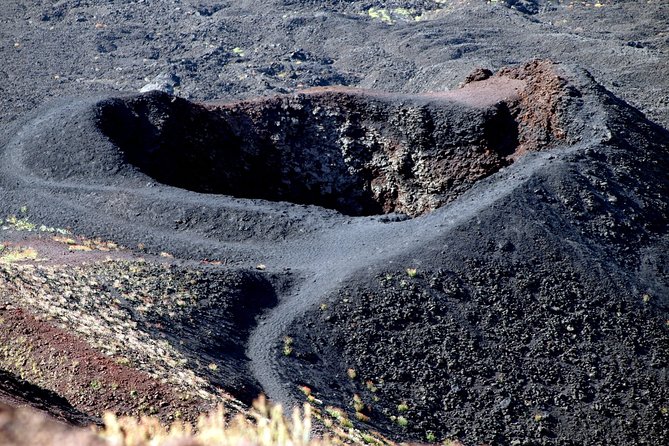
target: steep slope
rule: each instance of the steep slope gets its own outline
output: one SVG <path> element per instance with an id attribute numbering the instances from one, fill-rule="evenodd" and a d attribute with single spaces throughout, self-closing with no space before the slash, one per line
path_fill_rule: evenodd
<path id="1" fill-rule="evenodd" d="M 326 289 L 315 306 L 284 329 L 293 352 L 277 363 L 283 366 L 282 379 L 294 383 L 292 394 L 299 398 L 298 386 L 308 386 L 311 396 L 335 406 L 346 407 L 350 417 L 365 420 L 402 438 L 463 440 L 466 444 L 585 444 L 618 443 L 650 444 L 661 442 L 668 432 L 666 363 L 669 358 L 667 236 L 669 177 L 666 132 L 582 76 L 577 88 L 583 124 L 604 130 L 571 146 L 553 150 L 549 160 L 520 162 L 485 184 L 486 189 L 508 189 L 491 201 L 482 199 L 489 193 L 482 185 L 453 204 L 454 211 L 444 208 L 425 219 L 435 225 L 429 241 L 417 234 L 421 229 L 408 226 L 392 243 L 414 239 L 403 252 L 385 261 L 381 255 L 368 268 L 354 272 L 333 290 Z M 350 251 L 347 261 L 352 263 L 367 250 Z"/>

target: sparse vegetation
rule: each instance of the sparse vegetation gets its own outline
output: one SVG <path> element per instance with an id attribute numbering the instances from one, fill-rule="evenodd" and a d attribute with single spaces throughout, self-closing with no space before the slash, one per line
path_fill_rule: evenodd
<path id="1" fill-rule="evenodd" d="M 398 416 L 395 421 L 397 425 L 404 428 L 408 426 L 409 422 L 408 421 L 404 416 Z"/>
<path id="2" fill-rule="evenodd" d="M 423 2 L 187 2 L 121 2 L 107 9 L 92 2 L 20 2 L 2 23 L 9 41 L 4 47 L 3 88 L 14 93 L 3 98 L 1 203 L 0 226 L 0 292 L 0 368 L 47 392 L 56 409 L 96 418 L 108 406 L 121 413 L 160 414 L 161 420 L 182 416 L 193 423 L 192 413 L 227 390 L 246 401 L 250 393 L 264 390 L 281 401 L 301 387 L 307 401 L 344 407 L 334 429 L 370 421 L 400 441 L 433 441 L 461 437 L 469 444 L 570 442 L 659 444 L 669 417 L 665 349 L 669 328 L 661 283 L 667 245 L 665 184 L 668 110 L 662 92 L 668 81 L 647 76 L 664 66 L 667 44 L 657 0 L 636 3 L 605 0 L 489 0 L 495 7 L 467 0 L 430 0 Z M 87 234 L 115 237 L 146 252 L 100 253 L 97 245 L 40 224 L 39 215 Z M 553 77 L 517 68 L 531 57 L 560 60 Z M 173 427 L 189 445 L 216 443 L 223 433 L 202 439 L 195 424 Z M 261 424 L 244 408 L 244 435 L 237 443 L 262 446 L 262 441 L 247 436 Z M 271 430 L 270 444 L 300 444 L 291 434 Z M 443 3 L 445 9 L 433 23 L 412 22 Z M 475 65 L 464 92 L 448 91 Z M 222 417 L 207 416 L 215 426 L 230 423 L 231 412 Z M 144 420 L 150 435 L 170 427 Z M 141 433 L 136 440 L 148 446 L 162 441 Z M 108 95 L 105 91 L 145 92 L 150 94 Z M 516 66 L 491 74 L 510 59 Z M 606 2 L 616 6 L 586 15 Z M 121 428 L 123 445 L 132 428 Z M 280 421 L 293 423 L 287 411 Z M 377 443 L 365 434 L 362 443 Z"/>
<path id="3" fill-rule="evenodd" d="M 165 342 L 152 340 L 146 332 L 137 329 L 136 323 L 129 319 L 117 296 L 122 296 L 136 311 L 155 314 L 159 318 L 171 318 L 188 310 L 199 297 L 194 285 L 200 279 L 199 270 L 175 271 L 170 266 L 151 263 L 138 259 L 134 261 L 112 260 L 73 265 L 67 268 L 39 261 L 41 256 L 30 250 L 17 250 L 15 245 L 5 244 L 5 249 L 0 252 L 0 293 L 11 295 L 17 305 L 30 307 L 36 316 L 68 325 L 78 335 L 110 357 L 115 364 L 138 368 L 181 388 L 186 388 L 199 397 L 211 399 L 216 396 L 207 392 L 204 379 L 197 376 L 188 366 L 186 358 Z M 71 236 L 54 240 L 67 246 L 89 246 L 95 251 L 120 250 L 114 243 Z M 82 302 L 86 303 L 91 315 L 82 310 Z M 23 366 L 16 373 L 30 373 Z M 50 388 L 46 383 L 40 381 L 40 385 Z M 208 367 L 209 361 L 202 365 Z M 39 262 L 30 261 L 31 257 Z M 85 386 L 91 390 L 86 381 Z"/>
<path id="4" fill-rule="evenodd" d="M 11 228 L 20 231 L 33 231 L 37 229 L 37 226 L 26 218 L 19 218 L 14 215 L 10 215 L 5 219 L 5 223 Z"/>
<path id="5" fill-rule="evenodd" d="M 323 402 L 315 397 L 312 393 L 312 389 L 310 387 L 306 386 L 299 386 L 300 391 L 305 395 L 307 402 L 311 404 L 322 405 Z"/>
<path id="6" fill-rule="evenodd" d="M 312 415 L 309 404 L 301 410 L 295 409 L 290 418 L 285 416 L 280 406 L 269 407 L 263 398 L 256 402 L 248 417 L 241 415 L 231 418 L 224 408 L 220 407 L 208 414 L 201 415 L 195 426 L 187 423 L 176 421 L 170 426 L 165 426 L 157 418 L 145 417 L 139 419 L 128 417 L 117 417 L 109 413 L 104 416 L 104 428 L 99 431 L 98 435 L 112 444 L 120 446 L 158 446 L 163 445 L 182 446 L 235 446 L 246 444 L 261 446 L 299 446 L 329 444 L 326 440 L 311 437 Z"/>
<path id="7" fill-rule="evenodd" d="M 293 352 L 293 338 L 289 336 L 285 336 L 283 339 L 283 348 L 282 353 L 283 351 L 284 356 L 290 356 Z"/>
<path id="8" fill-rule="evenodd" d="M 70 231 L 66 230 L 66 229 L 50 227 L 45 225 L 38 225 L 32 222 L 26 217 L 19 218 L 15 215 L 9 215 L 4 220 L 0 219 L 0 228 L 4 230 L 10 230 L 32 232 L 39 232 L 54 233 L 62 235 L 70 234 Z"/>
<path id="9" fill-rule="evenodd" d="M 398 22 L 409 22 L 422 20 L 431 15 L 429 11 L 421 11 L 401 7 L 391 8 L 382 8 L 372 7 L 367 10 L 367 14 L 370 19 L 392 25 Z M 440 3 L 438 0 L 436 3 Z"/>
<path id="10" fill-rule="evenodd" d="M 361 412 L 365 409 L 365 405 L 361 398 L 359 394 L 355 394 L 353 397 L 353 406 L 356 412 Z"/>
<path id="11" fill-rule="evenodd" d="M 0 245 L 0 263 L 12 263 L 26 261 L 36 260 L 38 257 L 38 252 L 34 248 L 30 247 L 8 247 L 4 245 Z"/>
<path id="12" fill-rule="evenodd" d="M 365 414 L 361 412 L 356 412 L 355 415 L 356 419 L 359 421 L 367 423 L 370 421 L 370 417 Z"/>
<path id="13" fill-rule="evenodd" d="M 57 235 L 57 236 L 52 237 L 54 241 L 68 245 L 76 245 L 77 241 L 73 238 L 70 237 Z"/>
<path id="14" fill-rule="evenodd" d="M 371 7 L 367 12 L 370 18 L 381 21 L 388 24 L 392 24 L 393 20 L 388 10 L 384 8 L 377 8 Z"/>

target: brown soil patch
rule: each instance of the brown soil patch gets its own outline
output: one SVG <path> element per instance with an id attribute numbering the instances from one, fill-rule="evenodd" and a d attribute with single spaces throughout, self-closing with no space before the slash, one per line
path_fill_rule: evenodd
<path id="1" fill-rule="evenodd" d="M 46 303 L 47 299 L 60 298 L 67 293 L 81 293 L 77 286 L 86 288 L 88 278 L 80 274 L 81 284 L 76 284 L 77 271 L 89 265 L 137 261 L 138 257 L 113 243 L 83 238 L 64 233 L 57 235 L 27 231 L 6 230 L 2 232 L 0 259 L 0 288 L 4 292 L 0 301 L 0 372 L 5 375 L 0 381 L 0 400 L 12 404 L 33 406 L 70 423 L 85 424 L 107 411 L 130 415 L 155 415 L 166 421 L 178 418 L 194 420 L 203 408 L 211 407 L 213 403 L 205 403 L 192 392 L 179 390 L 131 366 L 131 362 L 124 356 L 108 356 L 88 343 L 94 338 L 78 335 L 76 330 L 70 330 L 54 325 L 58 304 Z M 18 297 L 23 293 L 37 292 L 36 286 L 49 293 L 34 296 L 42 305 L 34 305 Z M 73 274 L 70 285 L 63 285 L 57 271 L 64 275 Z M 82 318 L 78 323 L 85 334 L 91 332 Z M 156 258 L 155 262 L 168 261 L 163 258 Z"/>
<path id="2" fill-rule="evenodd" d="M 202 408 L 199 401 L 183 401 L 173 390 L 144 373 L 122 365 L 92 349 L 85 343 L 65 331 L 37 318 L 21 308 L 9 308 L 5 305 L 0 310 L 0 363 L 1 367 L 30 382 L 52 391 L 66 399 L 75 409 L 90 414 L 100 416 L 107 411 L 127 415 L 147 414 L 156 415 L 168 421 L 179 417 L 194 419 Z"/>

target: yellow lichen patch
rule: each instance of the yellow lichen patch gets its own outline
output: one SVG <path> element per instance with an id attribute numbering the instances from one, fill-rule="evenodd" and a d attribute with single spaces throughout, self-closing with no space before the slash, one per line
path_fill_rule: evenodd
<path id="1" fill-rule="evenodd" d="M 93 250 L 94 249 L 89 246 L 76 244 L 75 245 L 71 245 L 68 249 L 71 251 L 79 251 L 88 252 Z"/>
<path id="2" fill-rule="evenodd" d="M 37 260 L 38 252 L 34 248 L 30 247 L 3 247 L 0 251 L 0 263 L 13 263 L 25 261 L 32 261 Z"/>
<path id="3" fill-rule="evenodd" d="M 81 238 L 78 240 L 74 238 L 62 237 L 54 237 L 55 241 L 69 245 L 68 248 L 71 251 L 78 251 L 89 252 L 94 250 L 106 252 L 119 250 L 119 246 L 114 242 L 99 240 L 101 239 L 89 239 Z"/>
<path id="4" fill-rule="evenodd" d="M 409 9 L 403 8 L 394 8 L 391 12 L 395 15 L 406 17 L 411 17 L 414 15 L 414 11 Z"/>
<path id="5" fill-rule="evenodd" d="M 77 243 L 75 239 L 69 237 L 63 236 L 55 236 L 54 235 L 53 240 L 59 243 L 61 243 L 69 245 L 74 245 Z"/>
<path id="6" fill-rule="evenodd" d="M 55 233 L 63 235 L 70 234 L 68 230 L 60 228 L 49 227 L 45 225 L 38 225 L 32 222 L 27 218 L 20 218 L 14 215 L 10 215 L 3 220 L 0 218 L 0 228 L 4 230 L 8 230 L 32 232 L 36 231 L 39 232 Z"/>
<path id="7" fill-rule="evenodd" d="M 372 7 L 366 11 L 369 18 L 391 25 L 395 24 L 397 22 L 411 22 L 424 20 L 428 20 L 435 17 L 439 12 L 444 10 L 442 7 L 426 11 L 419 11 L 412 9 L 398 7 L 389 9 L 385 8 L 378 8 Z M 436 2 L 442 4 L 444 2 Z"/>
<path id="8" fill-rule="evenodd" d="M 388 24 L 392 24 L 393 21 L 387 9 L 382 8 L 378 8 L 372 7 L 367 12 L 370 18 L 381 21 Z"/>
<path id="9" fill-rule="evenodd" d="M 10 215 L 5 219 L 5 223 L 12 229 L 20 231 L 34 231 L 37 227 L 35 224 L 29 221 L 25 218 L 19 218 L 14 215 Z"/>

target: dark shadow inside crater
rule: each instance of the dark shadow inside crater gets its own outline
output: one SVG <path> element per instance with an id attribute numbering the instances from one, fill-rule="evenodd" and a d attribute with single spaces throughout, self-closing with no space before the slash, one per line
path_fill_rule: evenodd
<path id="1" fill-rule="evenodd" d="M 241 198 L 264 199 L 322 206 L 353 216 L 399 213 L 415 216 L 428 212 L 454 199 L 477 181 L 494 173 L 508 164 L 519 148 L 518 97 L 503 101 L 462 100 L 447 94 L 403 96 L 349 89 L 318 89 L 295 94 L 227 104 L 196 104 L 158 92 L 127 98 L 109 99 L 99 104 L 98 126 L 122 151 L 127 161 L 161 183 L 198 192 L 230 195 Z"/>

